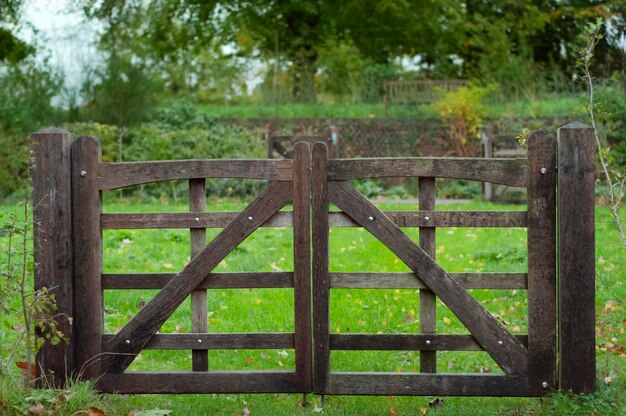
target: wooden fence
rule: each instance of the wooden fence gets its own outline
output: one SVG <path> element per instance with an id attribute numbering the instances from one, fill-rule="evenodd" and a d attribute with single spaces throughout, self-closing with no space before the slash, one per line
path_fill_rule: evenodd
<path id="1" fill-rule="evenodd" d="M 452 80 L 385 80 L 383 84 L 384 94 L 383 98 L 384 104 L 384 114 L 386 119 L 388 112 L 388 106 L 396 104 L 426 104 L 431 103 L 437 99 L 441 93 L 445 93 L 452 92 L 460 88 L 469 84 L 469 80 L 462 80 L 454 79 Z"/>
<path id="2" fill-rule="evenodd" d="M 72 341 L 68 344 L 45 344 L 37 358 L 39 371 L 59 383 L 74 375 L 95 380 L 100 391 L 128 393 L 213 393 L 266 392 L 340 394 L 538 396 L 557 389 L 590 392 L 595 388 L 594 264 L 594 154 L 592 129 L 576 123 L 559 128 L 558 139 L 539 131 L 529 137 L 528 159 L 414 158 L 329 159 L 327 145 L 317 142 L 311 159 L 308 143 L 296 144 L 292 160 L 203 160 L 101 163 L 99 141 L 85 136 L 73 142 L 69 134 L 53 128 L 32 134 L 35 157 L 34 180 L 36 287 L 51 286 L 57 297 L 59 311 L 73 318 L 73 324 L 60 327 Z M 435 262 L 436 229 L 442 227 L 526 227 L 528 232 L 528 273 L 448 273 Z M 420 291 L 420 334 L 332 334 L 329 324 L 329 293 L 336 288 L 412 288 Z M 293 288 L 295 329 L 293 333 L 252 333 L 212 334 L 207 331 L 206 291 L 217 288 Z M 127 228 L 189 228 L 192 260 L 176 274 L 103 274 L 102 230 Z M 331 273 L 328 244 L 330 227 L 364 227 L 402 260 L 413 273 Z M 528 187 L 528 211 L 435 211 L 435 181 L 436 176 Z M 293 272 L 216 273 L 211 270 L 258 227 L 293 227 Z M 101 193 L 128 186 L 170 180 L 189 180 L 190 213 L 102 214 Z M 421 367 L 420 373 L 346 373 L 332 371 L 331 350 L 419 350 Z M 245 348 L 294 348 L 296 359 L 294 371 L 216 371 L 209 369 L 208 349 L 241 349 Z M 419 211 L 382 212 L 349 184 L 351 179 L 381 177 L 419 177 Z M 204 212 L 204 179 L 213 178 L 266 179 L 267 187 L 241 212 Z M 476 289 L 526 290 L 528 302 L 528 334 L 513 335 L 466 291 Z M 161 289 L 117 334 L 104 334 L 103 290 Z M 437 373 L 437 351 L 486 351 L 502 370 L 502 374 Z M 176 372 L 127 371 L 134 358 L 144 349 L 192 350 L 191 371 Z M 158 329 L 188 296 L 192 301 L 192 334 L 157 334 Z M 436 334 L 436 302 L 438 297 L 466 327 L 471 335 Z M 417 245 L 398 227 L 420 227 L 420 241 Z M 206 247 L 205 228 L 224 228 Z M 293 204 L 293 211 L 280 211 L 286 204 Z M 331 202 L 342 211 L 329 212 Z"/>

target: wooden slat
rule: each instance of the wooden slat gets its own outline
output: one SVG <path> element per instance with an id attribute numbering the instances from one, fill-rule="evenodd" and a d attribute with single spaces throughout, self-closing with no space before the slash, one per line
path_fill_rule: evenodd
<path id="1" fill-rule="evenodd" d="M 129 372 L 118 374 L 105 374 L 96 382 L 96 389 L 103 392 L 126 394 L 182 394 L 257 393 L 305 393 L 294 372 L 282 371 L 212 371 L 210 372 Z"/>
<path id="2" fill-rule="evenodd" d="M 410 350 L 429 351 L 485 351 L 471 335 L 433 335 L 393 334 L 330 334 L 330 348 L 333 350 Z M 523 335 L 515 336 L 523 345 L 527 345 L 527 336 Z"/>
<path id="3" fill-rule="evenodd" d="M 292 197 L 292 183 L 270 182 L 265 190 L 227 227 L 210 242 L 204 250 L 200 253 L 157 294 L 107 345 L 107 351 L 119 353 L 119 355 L 108 355 L 104 359 L 108 372 L 119 372 L 124 371 L 157 331 L 174 311 L 184 300 L 229 253 L 250 235 L 257 228 L 286 204 L 290 202 Z"/>
<path id="4" fill-rule="evenodd" d="M 372 373 L 330 373 L 326 394 L 361 395 L 412 395 L 435 396 L 531 396 L 542 395 L 542 391 L 532 390 L 528 385 L 528 378 L 524 376 L 509 376 L 486 374 L 440 374 Z"/>
<path id="5" fill-rule="evenodd" d="M 419 317 L 420 332 L 427 335 L 436 333 L 436 296 L 429 288 L 419 289 Z M 427 210 L 434 211 L 436 194 L 435 178 L 425 177 L 419 177 L 419 206 L 420 210 Z M 432 226 L 419 227 L 419 245 L 426 254 L 435 260 L 436 252 L 436 228 Z M 437 359 L 435 351 L 420 351 L 420 371 L 423 373 L 435 373 L 437 369 Z"/>
<path id="6" fill-rule="evenodd" d="M 299 142 L 294 145 L 293 153 L 294 161 L 293 188 L 293 240 L 294 272 L 294 311 L 295 333 L 295 361 L 296 371 L 305 391 L 310 391 L 312 382 L 312 340 L 311 333 L 312 329 L 311 314 L 311 258 L 310 215 L 310 156 L 309 145 L 303 142 Z"/>
<path id="7" fill-rule="evenodd" d="M 241 288 L 291 288 L 294 286 L 293 281 L 293 272 L 227 272 L 225 273 L 211 273 L 196 287 L 199 289 L 218 289 Z M 139 274 L 102 274 L 102 288 L 111 290 L 134 289 L 162 289 L 177 274 L 173 273 L 143 273 Z"/>
<path id="8" fill-rule="evenodd" d="M 72 137 L 67 131 L 51 128 L 31 134 L 34 162 L 32 166 L 33 207 L 34 285 L 35 290 L 49 289 L 56 303 L 57 328 L 68 341 L 54 344 L 47 340 L 38 352 L 35 366 L 38 378 L 45 375 L 44 379 L 57 386 L 63 386 L 67 380 L 66 376 L 71 376 L 74 371 L 74 340 L 70 319 L 74 316 L 73 303 L 73 251 L 72 230 L 71 145 Z"/>
<path id="9" fill-rule="evenodd" d="M 527 227 L 527 211 L 383 211 L 397 225 L 401 227 L 417 227 L 424 226 L 447 227 Z M 132 229 L 193 228 L 224 228 L 237 216 L 239 212 L 211 212 L 203 213 L 109 213 L 101 215 L 101 224 L 103 229 Z M 280 211 L 261 226 L 264 227 L 292 227 L 292 212 L 286 211 Z M 330 212 L 329 217 L 329 226 L 334 227 L 358 227 L 359 225 L 343 212 Z"/>
<path id="10" fill-rule="evenodd" d="M 208 330 L 208 314 L 207 293 L 206 289 L 198 288 L 191 293 L 191 330 L 195 333 L 206 333 Z M 199 179 L 191 179 L 189 182 L 189 207 L 191 212 L 203 212 L 206 208 L 206 183 L 204 178 Z M 190 228 L 190 260 L 203 250 L 206 245 L 206 229 L 202 228 Z M 194 350 L 192 353 L 192 369 L 195 371 L 208 371 L 209 364 L 207 351 L 201 350 Z"/>
<path id="11" fill-rule="evenodd" d="M 527 163 L 525 159 L 491 159 L 487 160 L 482 158 L 364 158 L 362 159 L 338 159 L 329 161 L 328 174 L 329 180 L 349 180 L 363 178 L 394 177 L 430 177 L 471 180 L 496 183 L 510 186 L 525 187 L 527 183 Z"/>
<path id="12" fill-rule="evenodd" d="M 98 181 L 99 189 L 103 190 L 112 189 L 154 182 L 173 180 L 183 180 L 203 178 L 239 178 L 290 181 L 292 177 L 292 160 L 250 160 L 236 159 L 204 160 L 194 159 L 187 160 L 109 163 L 101 163 L 98 172 Z"/>
<path id="13" fill-rule="evenodd" d="M 533 384 L 540 387 L 544 381 L 548 384 L 550 389 L 556 389 L 556 278 L 557 264 L 556 219 L 557 145 L 556 140 L 552 135 L 545 132 L 535 132 L 528 139 L 529 182 L 527 195 L 528 201 L 528 292 L 527 296 L 528 302 L 529 364 L 529 375 Z"/>
<path id="14" fill-rule="evenodd" d="M 331 288 L 349 288 L 353 289 L 360 288 L 382 288 L 389 289 L 404 288 L 423 289 L 428 287 L 413 273 L 391 272 L 343 272 L 339 273 L 330 273 L 331 284 Z M 449 273 L 449 275 L 459 283 L 464 289 L 527 289 L 527 277 L 526 273 Z"/>
<path id="15" fill-rule="evenodd" d="M 75 313 L 73 325 L 76 342 L 75 347 L 76 368 L 86 379 L 95 379 L 101 375 L 102 367 L 99 359 L 101 348 L 101 335 L 103 331 L 103 302 L 100 276 L 102 272 L 102 241 L 99 221 L 101 210 L 101 194 L 98 189 L 96 173 L 101 156 L 100 144 L 96 138 L 83 136 L 77 139 L 72 145 L 72 192 L 73 198 L 72 215 L 74 242 L 74 283 L 75 287 L 74 308 L 81 313 Z"/>
<path id="16" fill-rule="evenodd" d="M 295 345 L 293 333 L 221 333 L 217 334 L 195 333 L 189 333 L 177 334 L 157 334 L 145 345 L 144 350 L 198 350 L 221 349 L 293 349 Z M 114 336 L 114 334 L 104 334 L 102 340 L 104 347 Z"/>
<path id="17" fill-rule="evenodd" d="M 328 157 L 327 146 L 323 143 L 319 142 L 314 145 L 312 163 L 312 182 L 311 186 L 312 194 L 312 238 L 313 260 L 312 270 L 313 290 L 313 341 L 314 345 L 313 352 L 314 357 L 313 374 L 313 393 L 324 394 L 330 368 L 329 329 L 330 284 L 329 267 L 329 235 L 328 212 L 329 205 L 328 182 L 326 177 Z"/>
<path id="18" fill-rule="evenodd" d="M 559 371 L 560 389 L 571 390 L 575 393 L 589 393 L 595 391 L 596 379 L 595 320 L 595 240 L 594 236 L 595 224 L 595 142 L 593 128 L 576 122 L 558 129 L 559 148 L 558 161 L 558 202 L 559 286 L 558 290 L 559 308 Z"/>
<path id="19" fill-rule="evenodd" d="M 350 185 L 344 182 L 330 182 L 328 186 L 331 201 L 363 226 L 391 250 L 408 266 L 421 277 L 422 281 L 444 302 L 503 370 L 510 374 L 522 374 L 526 371 L 528 362 L 527 350 L 488 312 L 433 260 L 394 224 L 390 221 L 370 202 Z"/>

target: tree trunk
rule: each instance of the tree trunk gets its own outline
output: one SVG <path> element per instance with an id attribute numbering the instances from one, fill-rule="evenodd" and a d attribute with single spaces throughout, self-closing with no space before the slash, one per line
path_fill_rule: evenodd
<path id="1" fill-rule="evenodd" d="M 315 76 L 317 68 L 317 53 L 312 47 L 304 47 L 299 50 L 293 58 L 292 74 L 293 78 L 293 96 L 294 102 L 301 103 L 316 103 L 316 95 Z"/>

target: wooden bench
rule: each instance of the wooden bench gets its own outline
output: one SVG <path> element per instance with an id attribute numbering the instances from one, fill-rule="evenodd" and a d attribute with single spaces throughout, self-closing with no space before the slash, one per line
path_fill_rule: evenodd
<path id="1" fill-rule="evenodd" d="M 392 104 L 426 104 L 431 103 L 436 100 L 441 92 L 446 93 L 454 91 L 469 84 L 469 80 L 384 80 L 384 100 L 385 116 L 387 118 L 388 106 Z"/>

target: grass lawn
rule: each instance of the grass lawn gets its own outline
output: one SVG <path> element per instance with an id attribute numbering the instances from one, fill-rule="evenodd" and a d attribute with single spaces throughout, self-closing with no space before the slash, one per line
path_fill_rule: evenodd
<path id="1" fill-rule="evenodd" d="M 301 104 L 291 103 L 282 105 L 278 104 L 205 104 L 198 107 L 200 111 L 216 117 L 225 118 L 385 118 L 384 106 L 382 103 L 354 103 L 348 104 L 334 103 Z M 573 94 L 568 96 L 556 95 L 533 99 L 518 99 L 507 102 L 494 101 L 486 103 L 487 117 L 491 118 L 512 117 L 567 117 L 573 109 L 580 105 L 580 97 Z M 437 117 L 436 111 L 429 105 L 391 105 L 388 109 L 387 118 L 428 118 Z"/>
<path id="2" fill-rule="evenodd" d="M 429 397 L 327 397 L 324 413 L 330 415 L 432 415 L 623 414 L 626 410 L 626 353 L 618 347 L 626 345 L 624 306 L 609 290 L 626 300 L 624 251 L 604 209 L 597 208 L 597 269 L 603 280 L 597 280 L 597 326 L 598 392 L 588 396 L 551 395 L 543 399 L 515 398 L 465 398 L 445 397 L 443 406 L 429 407 Z M 419 297 L 414 289 L 333 289 L 331 293 L 331 329 L 336 333 L 419 333 Z M 437 232 L 437 260 L 449 272 L 479 271 L 526 272 L 526 229 L 510 228 L 440 228 Z M 302 408 L 300 395 L 272 394 L 248 395 L 144 395 L 108 397 L 109 414 L 127 414 L 134 408 L 171 409 L 174 415 L 242 415 L 245 407 L 254 415 L 317 414 L 319 397 L 309 396 L 312 405 Z M 289 332 L 294 328 L 292 289 L 218 289 L 208 291 L 209 332 Z M 105 273 L 154 272 L 176 272 L 189 260 L 189 230 L 105 230 L 103 234 Z M 331 271 L 408 271 L 407 267 L 366 231 L 360 228 L 337 228 L 330 232 Z M 263 228 L 253 234 L 221 263 L 216 271 L 290 271 L 293 267 L 291 229 Z M 340 351 L 331 353 L 331 368 L 337 371 L 419 371 L 419 352 Z M 294 369 L 294 352 L 290 350 L 232 350 L 228 351 L 209 351 L 210 368 L 216 370 L 247 369 Z M 472 294 L 513 333 L 526 334 L 526 292 L 517 290 L 472 290 Z M 156 291 L 109 291 L 105 291 L 105 332 L 110 333 L 124 326 Z M 439 352 L 438 372 L 500 372 L 498 366 L 483 352 Z M 145 351 L 134 361 L 129 370 L 191 370 L 191 351 Z M 105 212 L 172 212 L 188 210 L 184 200 L 176 204 L 147 204 L 105 199 Z M 161 333 L 190 332 L 190 302 L 186 300 L 161 329 Z M 437 332 L 462 334 L 468 332 L 442 303 L 437 304 Z M 525 206 L 472 203 L 439 205 L 439 209 L 488 210 L 504 209 L 521 210 Z M 213 211 L 241 210 L 246 204 L 236 201 L 208 200 L 207 209 Z M 382 209 L 404 210 L 415 209 L 411 204 L 392 204 L 380 202 Z M 418 229 L 407 229 L 408 235 L 417 242 Z M 208 230 L 209 241 L 220 230 Z"/>

